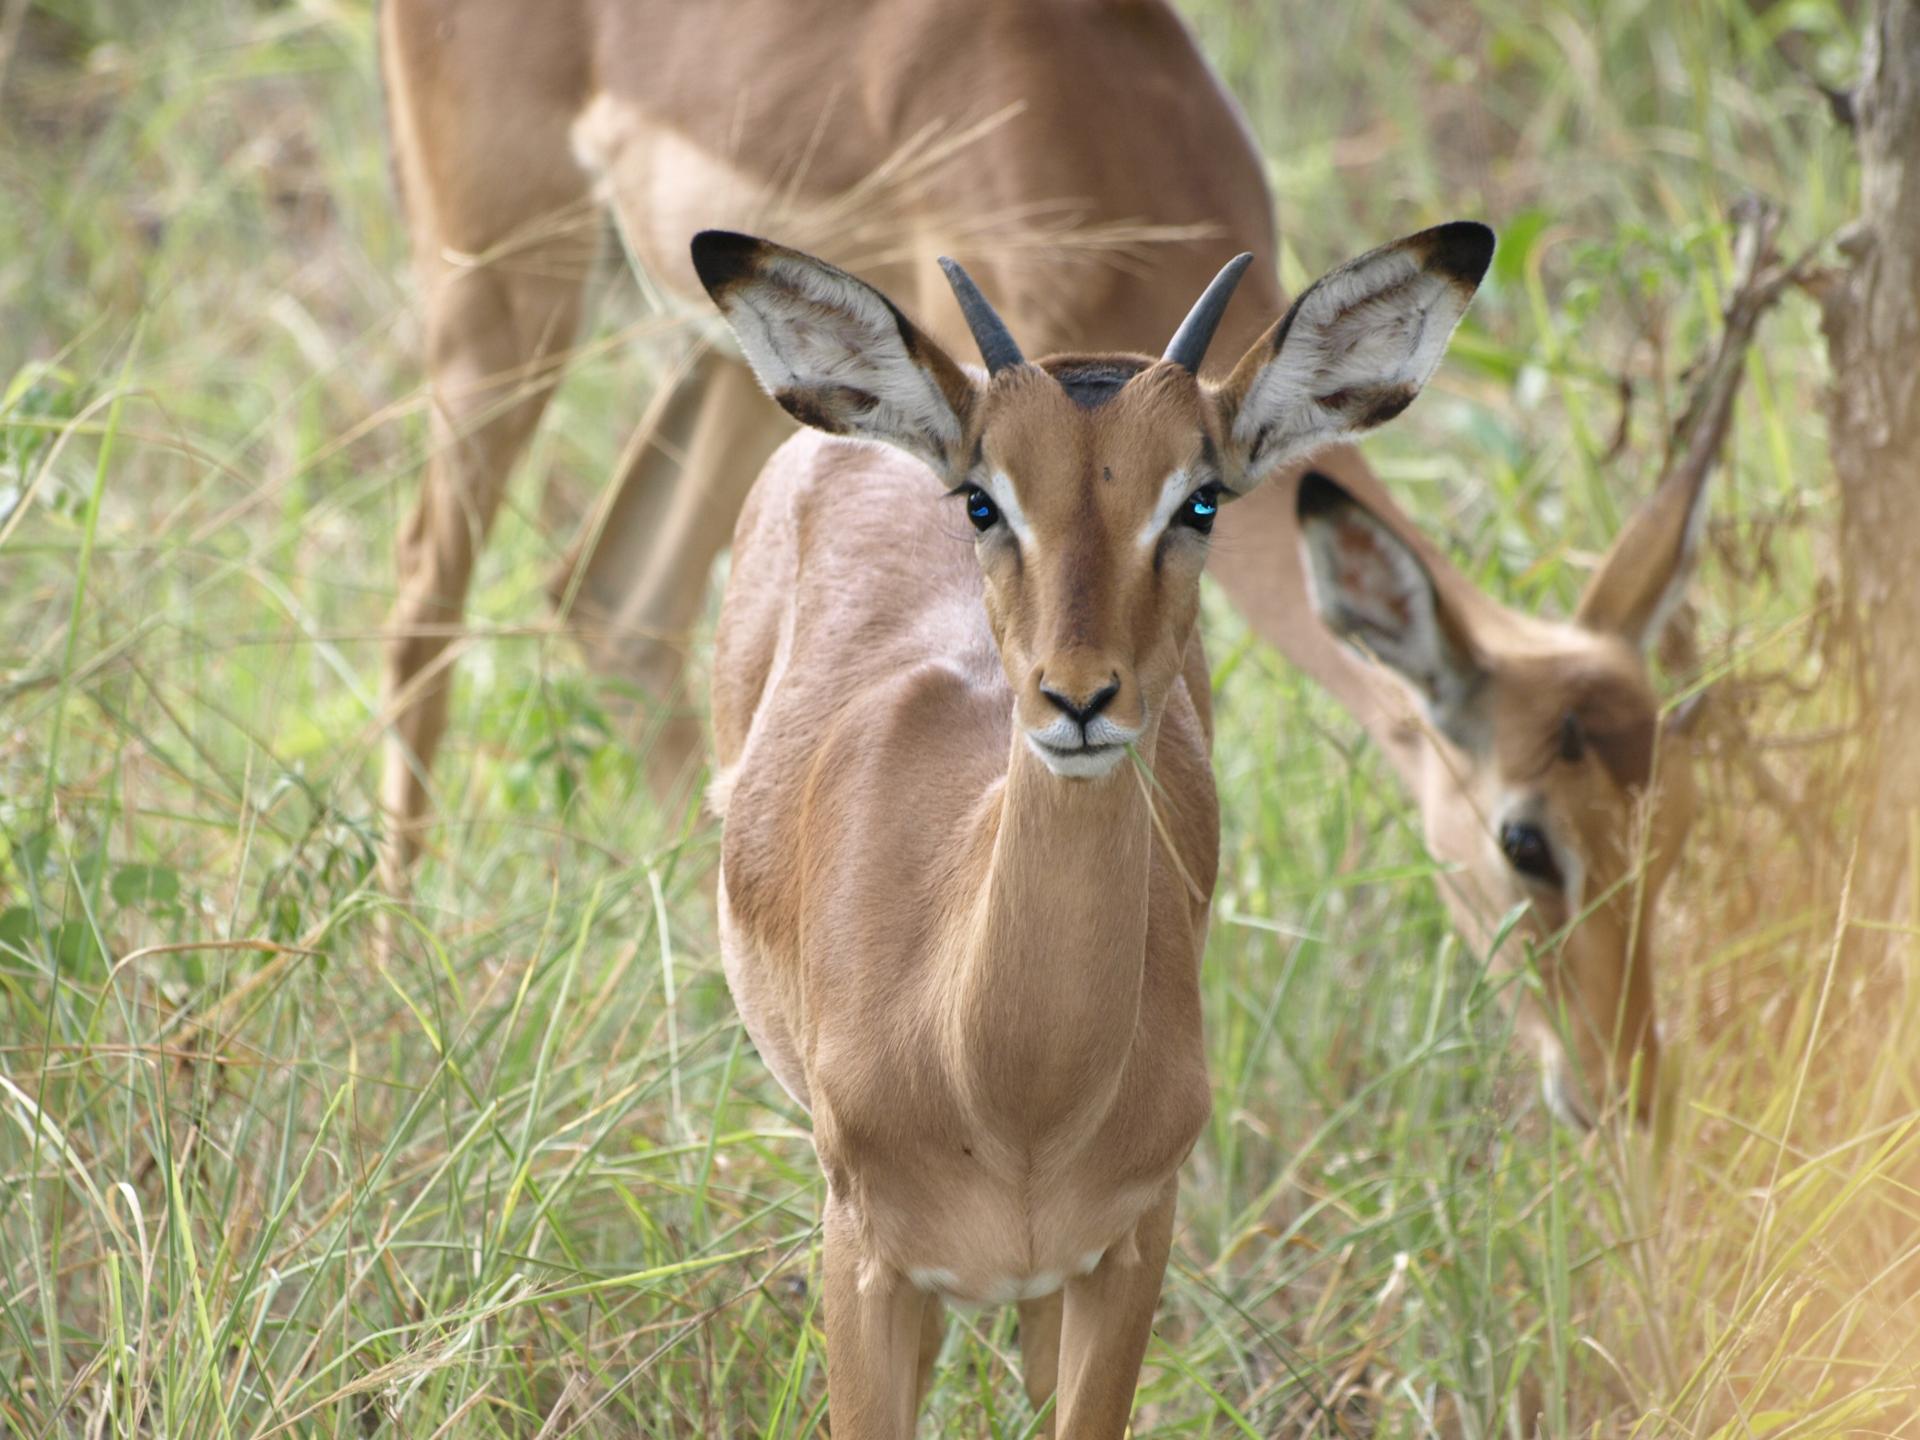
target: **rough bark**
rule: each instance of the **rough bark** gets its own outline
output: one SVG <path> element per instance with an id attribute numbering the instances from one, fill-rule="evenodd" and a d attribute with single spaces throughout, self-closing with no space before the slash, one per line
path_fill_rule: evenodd
<path id="1" fill-rule="evenodd" d="M 1861 215 L 1840 242 L 1848 264 L 1820 288 L 1833 379 L 1829 399 L 1831 449 L 1841 498 L 1840 550 L 1844 599 L 1858 636 L 1868 749 L 1853 914 L 1868 921 L 1911 921 L 1913 914 L 1912 880 L 1920 831 L 1920 545 L 1920 0 L 1876 0 L 1864 46 L 1862 75 L 1853 105 L 1861 167 Z"/>

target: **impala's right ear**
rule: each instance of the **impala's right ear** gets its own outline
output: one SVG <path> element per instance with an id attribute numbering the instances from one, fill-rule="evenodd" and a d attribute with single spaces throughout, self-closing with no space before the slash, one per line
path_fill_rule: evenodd
<path id="1" fill-rule="evenodd" d="M 1332 478 L 1311 469 L 1301 477 L 1296 504 L 1310 599 L 1317 616 L 1337 636 L 1390 667 L 1410 683 L 1436 727 L 1463 748 L 1473 749 L 1476 741 L 1472 701 L 1485 674 L 1463 619 L 1448 601 L 1419 554 Z"/>
<path id="2" fill-rule="evenodd" d="M 696 272 L 733 331 L 755 376 L 775 400 L 801 423 L 831 433 L 884 441 L 920 458 L 944 476 L 960 468 L 968 419 L 979 392 L 975 382 L 874 287 L 814 257 L 745 234 L 708 230 L 694 236 L 691 255 Z"/>
<path id="3" fill-rule="evenodd" d="M 1492 257 L 1494 233 L 1481 223 L 1462 221 L 1441 225 L 1374 250 L 1330 272 L 1308 288 L 1285 315 L 1251 348 L 1216 395 L 1223 428 L 1229 438 L 1229 487 L 1239 493 L 1265 480 L 1281 465 L 1327 443 L 1347 438 L 1390 420 L 1408 406 L 1432 376 Z"/>
<path id="4" fill-rule="evenodd" d="M 1636 510 L 1605 555 L 1577 605 L 1575 619 L 1587 628 L 1619 636 L 1644 653 L 1652 649 L 1682 600 L 1698 561 L 1707 518 L 1707 486 L 1713 466 L 1676 468 L 1649 499 Z"/>

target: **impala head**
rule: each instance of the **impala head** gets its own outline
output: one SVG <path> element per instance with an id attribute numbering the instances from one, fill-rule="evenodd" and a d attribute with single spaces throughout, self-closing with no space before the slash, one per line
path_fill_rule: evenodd
<path id="1" fill-rule="evenodd" d="M 1197 613 L 1199 580 L 1217 507 L 1314 447 L 1372 428 L 1402 411 L 1432 374 L 1491 257 L 1493 236 L 1483 225 L 1461 222 L 1426 231 L 1352 261 L 1311 286 L 1219 385 L 1198 378 L 1208 343 L 1249 257 L 1231 262 L 1198 301 L 1162 355 L 1055 356 L 1031 362 L 962 269 L 942 262 L 985 361 L 985 372 L 958 365 L 871 286 L 823 262 L 758 238 L 705 231 L 693 241 L 694 264 L 764 387 L 799 421 L 824 431 L 888 443 L 926 462 L 972 529 L 993 633 L 1015 698 L 1015 721 L 1035 754 L 1057 775 L 1085 780 L 1108 774 L 1151 724 L 1176 676 Z"/>
<path id="2" fill-rule="evenodd" d="M 1503 915 L 1523 901 L 1530 907 L 1524 924 L 1539 944 L 1544 1006 L 1525 1002 L 1520 1025 L 1541 1055 L 1548 1099 L 1559 1118 L 1584 1127 L 1631 1092 L 1640 1119 L 1651 1114 L 1659 1057 L 1653 985 L 1653 909 L 1689 827 L 1695 802 L 1685 738 L 1692 705 L 1662 718 L 1644 657 L 1683 594 L 1695 557 L 1705 508 L 1703 483 L 1665 485 L 1634 517 L 1601 564 L 1569 623 L 1520 615 L 1489 599 L 1417 538 L 1400 535 L 1328 477 L 1311 472 L 1302 480 L 1297 505 L 1314 608 L 1331 629 L 1401 675 L 1422 705 L 1430 754 L 1420 797 L 1430 849 L 1461 870 L 1447 897 L 1463 927 L 1485 944 Z"/>

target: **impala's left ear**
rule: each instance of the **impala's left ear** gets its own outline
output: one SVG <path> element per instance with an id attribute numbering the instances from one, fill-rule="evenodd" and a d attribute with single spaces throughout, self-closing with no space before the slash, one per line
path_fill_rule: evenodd
<path id="1" fill-rule="evenodd" d="M 1654 645 L 1679 604 L 1697 564 L 1707 513 L 1706 497 L 1712 465 L 1693 472 L 1675 471 L 1630 519 L 1602 561 L 1578 604 L 1575 619 L 1588 629 L 1619 636 L 1644 653 Z"/>
<path id="2" fill-rule="evenodd" d="M 1431 378 L 1492 257 L 1495 237 L 1487 226 L 1463 221 L 1442 225 L 1383 247 L 1350 262 L 1316 281 L 1250 350 L 1215 395 L 1222 432 L 1229 437 L 1229 488 L 1240 493 L 1270 476 L 1278 467 L 1321 445 L 1363 432 L 1400 414 Z"/>
<path id="3" fill-rule="evenodd" d="M 1329 476 L 1310 470 L 1301 479 L 1295 501 L 1307 588 L 1314 612 L 1332 633 L 1398 673 L 1410 685 L 1436 727 L 1464 749 L 1475 750 L 1485 739 L 1475 704 L 1487 673 L 1462 610 L 1435 579 L 1434 571 L 1409 543 Z"/>

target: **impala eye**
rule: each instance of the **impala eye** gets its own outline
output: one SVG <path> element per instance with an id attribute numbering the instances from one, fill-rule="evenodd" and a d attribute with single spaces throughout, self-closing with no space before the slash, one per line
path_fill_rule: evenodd
<path id="1" fill-rule="evenodd" d="M 1176 522 L 1204 534 L 1210 533 L 1218 509 L 1219 485 L 1208 484 L 1195 491 L 1186 498 L 1176 516 Z"/>
<path id="2" fill-rule="evenodd" d="M 980 487 L 970 487 L 965 496 L 968 518 L 977 530 L 983 532 L 993 527 L 1000 520 L 1000 511 L 990 496 Z"/>
<path id="3" fill-rule="evenodd" d="M 1502 825 L 1499 836 L 1501 850 L 1511 865 L 1525 877 L 1560 888 L 1564 882 L 1547 838 L 1539 826 L 1525 822 L 1508 822 Z"/>

